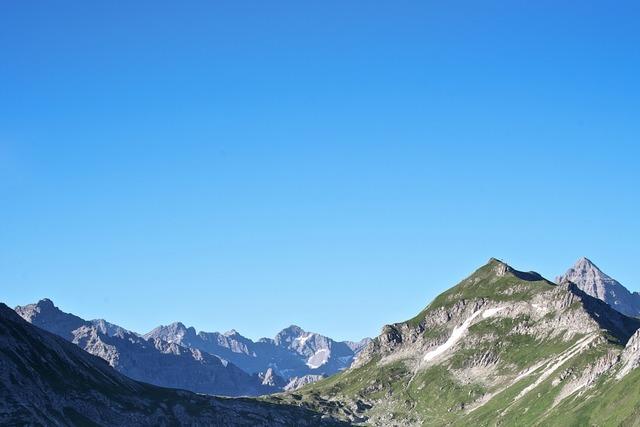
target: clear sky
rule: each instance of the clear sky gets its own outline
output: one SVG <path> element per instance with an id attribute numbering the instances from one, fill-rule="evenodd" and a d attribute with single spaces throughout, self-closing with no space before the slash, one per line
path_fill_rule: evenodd
<path id="1" fill-rule="evenodd" d="M 587 256 L 632 290 L 638 290 L 640 86 L 640 3 L 636 1 L 239 1 L 34 2 L 15 0 L 0 4 L 0 299 L 11 306 L 49 297 L 63 309 L 88 318 L 101 317 L 140 332 L 177 320 L 207 331 L 235 329 L 252 338 L 271 336 L 291 323 L 344 340 L 376 335 L 383 324 L 411 318 L 433 298 L 494 256 L 524 270 L 535 270 L 550 278 L 565 271 L 579 256 Z"/>

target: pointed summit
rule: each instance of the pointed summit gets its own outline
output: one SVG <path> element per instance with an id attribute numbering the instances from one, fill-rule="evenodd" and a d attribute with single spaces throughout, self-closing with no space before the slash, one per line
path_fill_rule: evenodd
<path id="1" fill-rule="evenodd" d="M 277 334 L 274 341 L 279 345 L 286 343 L 291 343 L 293 340 L 302 335 L 306 332 L 298 326 L 294 325 L 290 325 L 290 326 L 284 329 Z"/>
<path id="2" fill-rule="evenodd" d="M 176 321 L 166 326 L 162 325 L 157 327 L 143 336 L 146 339 L 159 339 L 171 343 L 177 342 L 179 343 L 183 341 L 187 342 L 190 339 L 196 336 L 196 330 L 192 327 L 186 327 L 182 322 Z"/>
<path id="3" fill-rule="evenodd" d="M 286 332 L 285 331 L 293 333 L 304 333 L 305 331 L 300 327 L 296 325 L 293 324 L 288 327 L 282 330 L 282 332 Z"/>
<path id="4" fill-rule="evenodd" d="M 589 295 L 599 299 L 605 302 L 616 310 L 626 315 L 634 317 L 640 316 L 640 296 L 636 293 L 632 293 L 621 284 L 606 274 L 589 259 L 583 256 L 563 275 L 556 278 L 556 283 L 573 282 L 583 291 Z"/>
<path id="5" fill-rule="evenodd" d="M 574 269 L 595 270 L 601 273 L 602 274 L 604 274 L 589 258 L 585 257 L 580 257 L 576 262 L 573 267 Z"/>
<path id="6" fill-rule="evenodd" d="M 171 323 L 168 327 L 174 330 L 179 331 L 185 331 L 188 329 L 183 323 L 179 321 L 174 321 L 176 322 Z"/>
<path id="7" fill-rule="evenodd" d="M 304 334 L 305 332 L 303 329 L 296 325 L 290 325 L 290 326 L 282 330 L 278 333 L 278 336 L 298 336 Z"/>

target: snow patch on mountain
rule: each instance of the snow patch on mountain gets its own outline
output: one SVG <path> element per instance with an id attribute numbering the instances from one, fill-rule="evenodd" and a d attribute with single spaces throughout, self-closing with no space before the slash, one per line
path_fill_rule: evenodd
<path id="1" fill-rule="evenodd" d="M 537 379 L 531 384 L 525 388 L 516 396 L 515 400 L 518 400 L 538 386 L 569 360 L 586 348 L 597 336 L 593 334 L 582 338 L 576 342 L 573 346 L 568 349 L 555 358 L 548 362 L 542 372 L 538 374 Z"/>
<path id="2" fill-rule="evenodd" d="M 298 337 L 297 337 L 293 340 L 301 347 L 305 345 L 306 343 L 313 335 L 312 333 L 307 333 L 309 334 L 302 335 Z"/>
<path id="3" fill-rule="evenodd" d="M 331 353 L 329 349 L 323 348 L 316 351 L 313 356 L 308 359 L 306 363 L 307 366 L 312 369 L 316 369 L 327 363 Z"/>
<path id="4" fill-rule="evenodd" d="M 428 352 L 423 356 L 423 361 L 430 361 L 444 353 L 459 341 L 466 333 L 469 327 L 475 318 L 482 314 L 482 318 L 488 318 L 494 315 L 505 307 L 500 307 L 498 308 L 491 308 L 483 311 L 479 310 L 474 313 L 459 326 L 455 327 L 451 335 L 446 342 L 439 346 L 435 349 Z"/>

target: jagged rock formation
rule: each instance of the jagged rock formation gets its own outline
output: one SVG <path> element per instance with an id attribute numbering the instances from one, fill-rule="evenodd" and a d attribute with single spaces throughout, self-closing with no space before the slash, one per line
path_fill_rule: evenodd
<path id="1" fill-rule="evenodd" d="M 583 257 L 563 275 L 556 279 L 557 283 L 569 282 L 573 282 L 581 289 L 588 294 L 605 302 L 618 311 L 628 316 L 635 317 L 640 317 L 640 295 L 636 292 L 631 292 L 618 282 L 600 270 L 593 262 L 588 259 Z"/>
<path id="2" fill-rule="evenodd" d="M 143 336 L 147 338 L 159 338 L 168 342 L 176 343 L 186 347 L 198 349 L 230 361 L 250 373 L 260 373 L 270 369 L 279 376 L 287 380 L 308 375 L 316 377 L 332 375 L 349 367 L 358 353 L 370 342 L 369 338 L 358 342 L 338 342 L 319 334 L 305 331 L 297 326 L 293 325 L 279 332 L 274 339 L 263 338 L 255 342 L 243 336 L 234 330 L 222 334 L 217 332 L 196 332 L 193 327 L 187 327 L 179 322 L 165 326 L 160 326 Z"/>
<path id="3" fill-rule="evenodd" d="M 102 320 L 86 321 L 72 314 L 61 312 L 50 300 L 46 299 L 37 303 L 15 308 L 16 312 L 27 321 L 41 328 L 67 339 L 88 352 L 105 360 L 115 369 L 133 379 L 160 386 L 179 388 L 201 393 L 229 396 L 253 396 L 271 393 L 282 389 L 287 383 L 283 380 L 266 382 L 257 375 L 251 375 L 229 362 L 195 348 L 182 347 L 178 343 L 164 341 L 158 338 L 146 339 L 125 329 Z"/>
<path id="4" fill-rule="evenodd" d="M 625 347 L 624 351 L 620 354 L 620 359 L 622 366 L 618 374 L 618 379 L 624 376 L 634 369 L 640 367 L 640 330 L 638 330 L 630 339 Z"/>
<path id="5" fill-rule="evenodd" d="M 629 417 L 640 413 L 640 399 L 632 407 L 599 413 L 584 400 L 585 396 L 608 398 L 619 383 L 633 377 L 640 360 L 636 331 L 640 326 L 640 321 L 623 315 L 570 282 L 558 286 L 534 272 L 521 272 L 496 259 L 492 260 L 459 284 L 440 295 L 418 315 L 408 321 L 385 326 L 379 336 L 362 352 L 351 368 L 341 373 L 281 396 L 284 401 L 322 410 L 351 422 L 382 426 L 441 425 L 524 425 L 615 424 L 612 417 Z"/>
<path id="6" fill-rule="evenodd" d="M 118 373 L 100 358 L 93 356 L 58 336 L 31 325 L 6 306 L 0 302 L 0 425 L 63 425 L 67 426 L 102 425 L 138 426 L 179 425 L 242 426 L 294 426 L 343 425 L 338 422 L 309 410 L 248 399 L 228 399 L 203 396 L 184 391 L 162 388 L 134 381 Z"/>
<path id="7" fill-rule="evenodd" d="M 296 326 L 291 326 L 278 333 L 274 339 L 263 338 L 256 343 L 233 330 L 223 334 L 200 332 L 179 322 L 157 328 L 143 336 L 101 319 L 88 321 L 59 309 L 47 298 L 37 303 L 16 307 L 16 312 L 31 323 L 71 341 L 92 354 L 102 358 L 120 372 L 134 379 L 166 387 L 175 387 L 203 393 L 230 396 L 254 396 L 276 392 L 284 389 L 289 383 L 298 384 L 331 375 L 350 366 L 357 354 L 371 341 L 367 338 L 359 342 L 337 342 L 319 334 L 307 332 Z"/>
<path id="8" fill-rule="evenodd" d="M 307 375 L 300 377 L 294 377 L 285 385 L 284 390 L 287 391 L 293 391 L 298 389 L 304 386 L 315 382 L 325 378 L 325 376 L 319 375 Z"/>
<path id="9" fill-rule="evenodd" d="M 273 388 L 282 389 L 287 385 L 287 382 L 282 378 L 275 374 L 272 368 L 268 368 L 264 373 L 259 373 L 258 376 L 261 380 L 261 384 L 265 386 Z"/>

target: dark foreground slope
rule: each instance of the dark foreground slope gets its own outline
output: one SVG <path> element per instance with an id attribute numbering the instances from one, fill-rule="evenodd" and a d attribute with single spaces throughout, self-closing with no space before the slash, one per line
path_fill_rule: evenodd
<path id="1" fill-rule="evenodd" d="M 59 337 L 31 325 L 5 305 L 0 303 L 0 425 L 196 425 L 235 426 L 240 425 L 263 426 L 284 425 L 291 426 L 340 425 L 309 410 L 283 405 L 275 405 L 251 399 L 229 399 L 204 396 L 184 391 L 153 386 L 128 379 L 111 368 L 107 363 Z"/>

